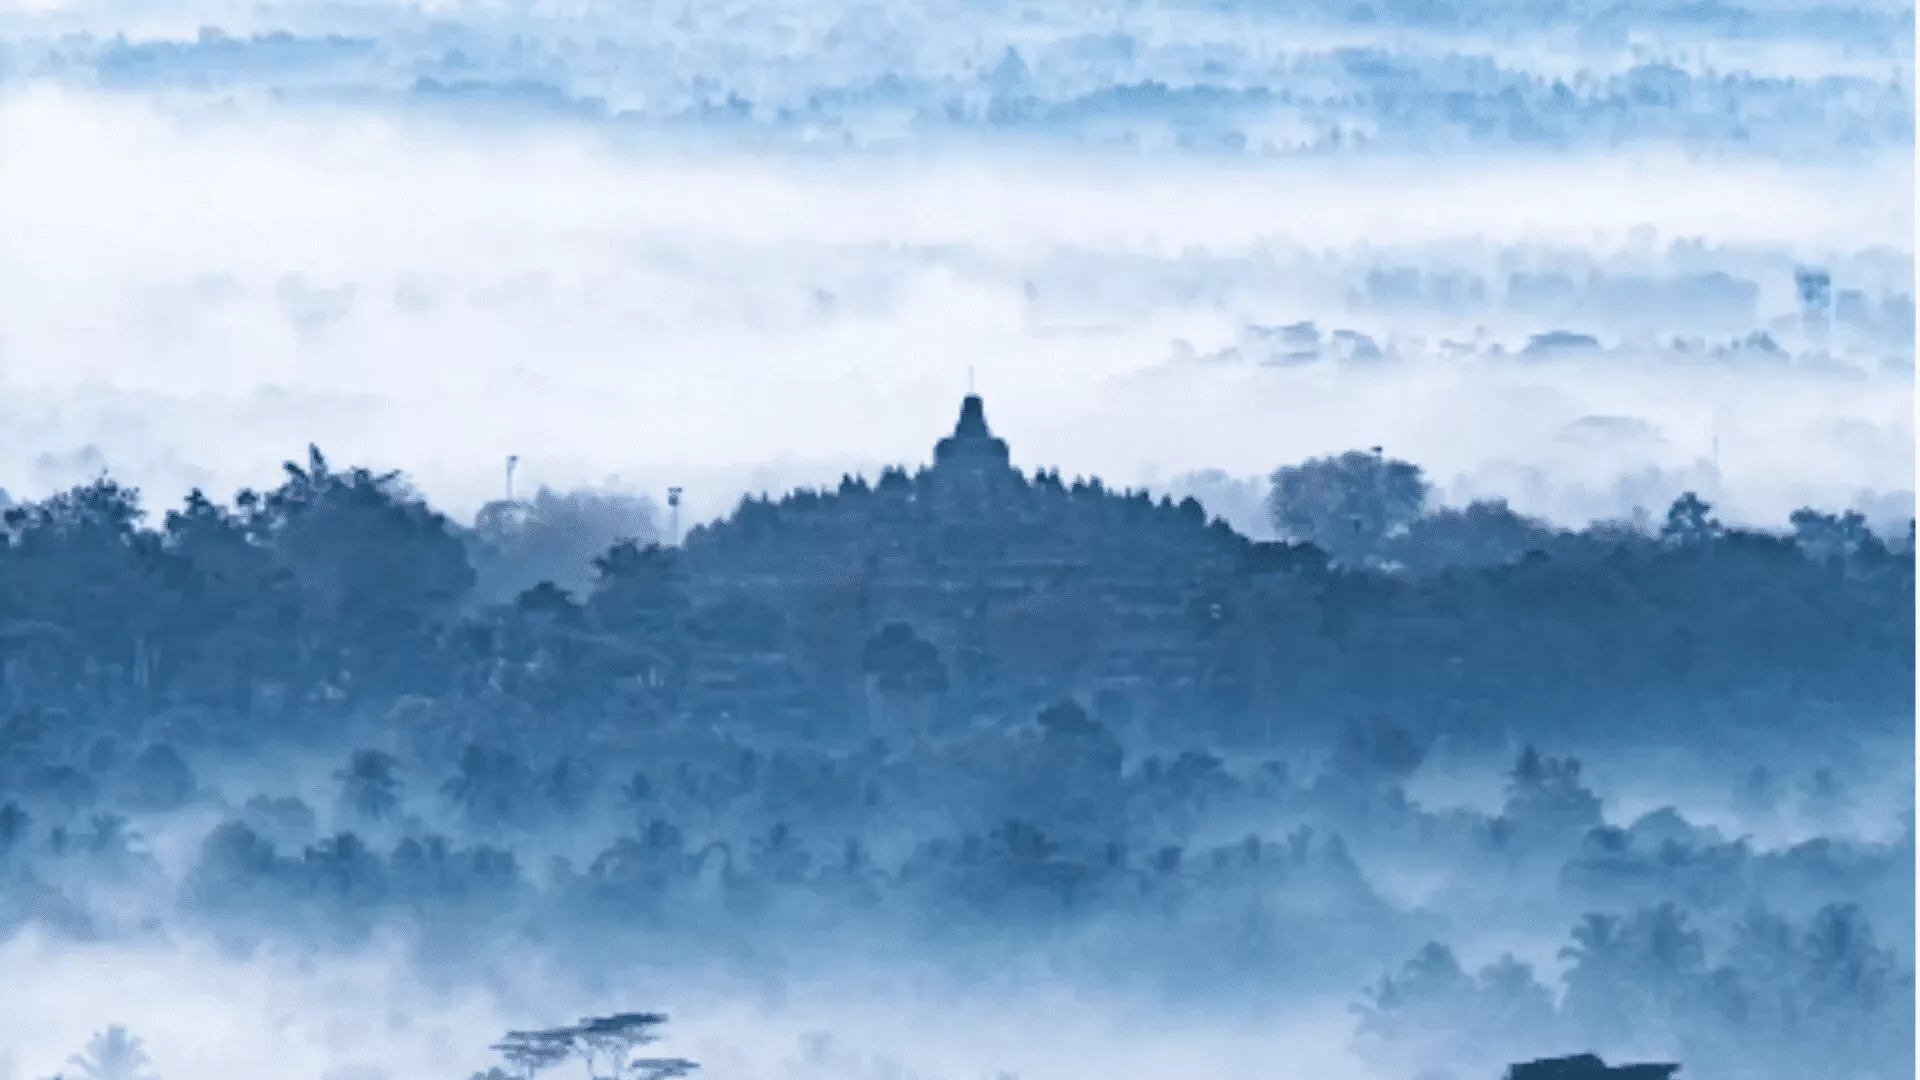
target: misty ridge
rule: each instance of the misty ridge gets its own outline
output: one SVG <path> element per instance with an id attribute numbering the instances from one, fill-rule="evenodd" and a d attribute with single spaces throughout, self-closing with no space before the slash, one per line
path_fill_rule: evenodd
<path id="1" fill-rule="evenodd" d="M 110 478 L 7 508 L 0 557 L 0 903 L 10 969 L 57 986 L 85 969 L 258 971 L 371 961 L 410 988 L 382 1007 L 312 992 L 320 1009 L 391 1011 L 375 1043 L 291 1034 L 301 1076 L 679 1075 L 696 1060 L 726 1076 L 1054 1076 L 1095 1059 L 1050 1063 L 1029 1036 L 915 1060 L 912 1041 L 779 1026 L 821 995 L 856 1010 L 1080 994 L 1175 1038 L 1223 1022 L 1277 1029 L 1308 1016 L 1319 1076 L 1494 1078 L 1506 1064 L 1589 1049 L 1608 1060 L 1684 1062 L 1686 1077 L 1907 1076 L 1913 1047 L 1913 526 L 1883 536 L 1857 514 L 1803 510 L 1773 529 L 1727 527 L 1692 493 L 1651 519 L 1557 528 L 1491 501 L 1438 506 L 1419 466 L 1366 448 L 1277 468 L 1263 499 L 1277 541 L 1249 541 L 1202 506 L 1047 470 L 1021 472 L 971 395 L 928 465 L 742 502 L 726 518 L 685 527 L 639 496 L 542 490 L 458 523 L 430 507 L 399 473 L 335 466 L 316 448 L 272 489 L 188 500 L 156 517 Z M 51 1017 L 28 996 L 4 1030 L 16 1077 L 45 1077 L 98 1028 L 68 1076 L 227 1075 L 247 1038 L 197 1043 L 188 1023 L 141 1028 L 122 1015 Z M 439 1008 L 465 1021 L 425 1060 L 419 1018 Z M 665 1021 L 607 1008 L 672 1009 L 666 1056 L 641 1049 Z M 485 987 L 491 1030 L 447 995 Z M 761 1025 L 700 1026 L 749 1002 Z M 1215 1058 L 1210 1071 L 1265 1074 L 1251 1058 Z"/>
<path id="2" fill-rule="evenodd" d="M 609 129 L 631 138 L 770 148 L 876 149 L 945 141 L 993 146 L 1069 144 L 1226 157 L 1385 152 L 1464 153 L 1514 147 L 1559 152 L 1676 142 L 1806 162 L 1913 145 L 1912 8 L 1902 4 L 1769 5 L 1577 4 L 1528 15 L 1507 4 L 1428 2 L 1374 5 L 1094 4 L 1039 8 L 1016 4 L 942 4 L 938 10 L 894 10 L 854 4 L 663 5 L 636 12 L 609 5 L 451 5 L 443 9 L 289 4 L 169 11 L 152 4 L 18 15 L 0 53 L 0 73 L 13 82 L 40 80 L 122 94 L 266 93 L 295 108 L 347 103 L 489 124 L 560 124 Z"/>

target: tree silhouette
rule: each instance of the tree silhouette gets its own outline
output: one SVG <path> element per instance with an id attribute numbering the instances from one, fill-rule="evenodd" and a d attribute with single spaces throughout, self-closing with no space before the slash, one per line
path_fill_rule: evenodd
<path id="1" fill-rule="evenodd" d="M 893 622 L 883 626 L 862 649 L 862 671 L 874 678 L 881 691 L 916 698 L 945 690 L 948 684 L 947 673 L 935 647 L 920 638 L 908 624 Z"/>
<path id="2" fill-rule="evenodd" d="M 258 501 L 249 528 L 298 582 L 301 599 L 325 637 L 325 647 L 309 648 L 310 661 L 322 665 L 313 673 L 336 685 L 347 676 L 370 682 L 397 679 L 410 683 L 418 671 L 392 661 L 436 619 L 452 612 L 474 584 L 474 573 L 450 522 L 420 499 L 398 472 L 377 473 L 362 467 L 336 472 L 317 447 L 310 447 L 307 465 L 284 464 L 285 482 Z"/>
<path id="3" fill-rule="evenodd" d="M 153 811 L 169 811 L 184 805 L 194 794 L 195 781 L 189 768 L 176 749 L 169 744 L 158 743 L 148 747 L 133 761 L 127 778 L 129 799 L 137 808 Z"/>
<path id="4" fill-rule="evenodd" d="M 91 1037 L 83 1054 L 70 1057 L 69 1062 L 84 1080 L 154 1080 L 143 1071 L 150 1062 L 141 1039 L 132 1036 L 124 1026 L 115 1025 Z"/>
<path id="5" fill-rule="evenodd" d="M 659 1041 L 655 1029 L 667 1022 L 665 1015 L 648 1013 L 627 1013 L 604 1017 L 583 1019 L 576 1029 L 576 1041 L 585 1059 L 591 1080 L 618 1080 L 631 1070 L 633 1053 L 640 1047 Z M 598 1071 L 603 1064 L 606 1072 Z"/>
<path id="6" fill-rule="evenodd" d="M 1418 520 L 1430 491 L 1420 467 L 1375 453 L 1352 451 L 1340 455 L 1313 459 L 1301 464 L 1282 467 L 1273 473 L 1266 507 L 1273 527 L 1284 538 L 1316 546 L 1337 561 L 1354 566 L 1377 554 L 1386 539 Z"/>
<path id="7" fill-rule="evenodd" d="M 598 774 L 590 761 L 571 755 L 561 755 L 549 768 L 542 780 L 542 793 L 549 805 L 565 817 L 574 817 L 583 812 L 592 797 Z"/>
<path id="8" fill-rule="evenodd" d="M 1441 507 L 1416 519 L 1400 534 L 1386 542 L 1382 551 L 1388 559 L 1421 573 L 1438 573 L 1449 568 L 1499 566 L 1550 545 L 1554 532 L 1545 522 L 1516 514 L 1504 500 L 1475 501 L 1464 508 Z"/>
<path id="9" fill-rule="evenodd" d="M 556 491 L 543 486 L 529 499 L 489 502 L 477 515 L 471 537 L 470 549 L 478 580 L 477 588 L 484 597 L 502 599 L 539 584 L 579 595 L 593 587 L 593 559 L 624 539 L 648 545 L 658 540 L 657 507 L 647 496 L 616 491 Z"/>
<path id="10" fill-rule="evenodd" d="M 931 696 L 945 691 L 949 684 L 948 672 L 935 647 L 922 639 L 906 623 L 892 622 L 884 626 L 867 641 L 861 652 L 861 670 L 872 682 L 894 723 L 906 718 L 900 714 L 912 714 Z"/>
<path id="11" fill-rule="evenodd" d="M 352 813 L 368 821 L 386 820 L 399 809 L 399 783 L 393 773 L 399 762 L 392 755 L 376 750 L 358 750 L 353 753 L 346 768 L 335 773 L 335 779 L 342 783 L 342 805 Z"/>
<path id="12" fill-rule="evenodd" d="M 585 1066 L 589 1080 L 671 1080 L 691 1074 L 698 1066 L 690 1060 L 675 1058 L 635 1058 L 636 1051 L 661 1040 L 657 1030 L 667 1022 L 667 1016 L 654 1013 L 626 1013 L 581 1020 L 577 1025 L 541 1030 L 511 1032 L 493 1048 L 526 1080 L 576 1055 Z M 491 1078 L 493 1071 L 475 1077 Z"/>
<path id="13" fill-rule="evenodd" d="M 1712 507 L 1692 492 L 1686 492 L 1670 506 L 1661 530 L 1662 537 L 1670 542 L 1686 546 L 1697 546 L 1710 542 L 1722 533 L 1722 526 L 1711 514 Z"/>
<path id="14" fill-rule="evenodd" d="M 481 828 L 495 828 L 522 823 L 536 791 L 534 775 L 521 759 L 510 753 L 470 745 L 461 753 L 455 774 L 442 787 L 443 794 L 461 809 L 470 821 Z"/>
<path id="15" fill-rule="evenodd" d="M 501 1042 L 492 1047 L 527 1080 L 567 1059 L 575 1052 L 577 1032 L 570 1027 L 535 1031 L 509 1031 Z"/>

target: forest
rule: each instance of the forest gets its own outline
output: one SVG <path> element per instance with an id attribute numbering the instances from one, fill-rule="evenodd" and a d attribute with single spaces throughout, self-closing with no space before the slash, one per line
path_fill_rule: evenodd
<path id="1" fill-rule="evenodd" d="M 935 973 L 943 985 L 985 998 L 1044 981 L 1150 1004 L 1164 1015 L 1280 1016 L 1314 1002 L 1343 1001 L 1347 1030 L 1330 1033 L 1372 1077 L 1490 1079 L 1511 1063 L 1576 1053 L 1682 1063 L 1684 1078 L 1911 1077 L 1914 1039 L 1914 534 L 1879 536 L 1859 514 L 1805 509 L 1774 529 L 1724 524 L 1691 493 L 1656 515 L 1566 529 L 1493 503 L 1435 506 L 1419 467 L 1364 450 L 1276 469 L 1267 503 L 1281 542 L 1249 541 L 1199 505 L 976 461 L 989 436 L 965 416 L 934 467 L 743 501 L 729 517 L 664 538 L 648 504 L 623 495 L 544 491 L 455 522 L 395 472 L 335 466 L 316 448 L 275 487 L 219 502 L 198 491 L 159 515 L 111 478 L 5 508 L 0 537 L 0 938 L 45 934 L 76 946 L 197 939 L 238 958 L 281 946 L 341 957 L 396 939 L 412 969 L 482 983 L 528 961 L 589 987 L 616 969 L 758 993 L 809 972 Z M 635 1057 L 666 1018 L 647 1011 L 588 1020 L 536 1015 L 503 1041 L 480 1038 L 449 1076 L 529 1076 L 577 1055 L 589 1076 L 680 1076 L 691 1060 Z M 78 1076 L 133 1079 L 151 1065 L 136 1035 L 112 1026 L 71 1063 Z"/>

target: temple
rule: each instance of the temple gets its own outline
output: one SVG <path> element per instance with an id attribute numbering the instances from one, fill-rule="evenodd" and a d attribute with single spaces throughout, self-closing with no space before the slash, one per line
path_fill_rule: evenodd
<path id="1" fill-rule="evenodd" d="M 1039 698 L 1073 685 L 1123 693 L 1186 686 L 1196 674 L 1207 622 L 1219 618 L 1219 605 L 1209 602 L 1244 565 L 1248 543 L 1221 522 L 1210 523 L 1197 501 L 1154 500 L 1145 491 L 1112 491 L 1095 479 L 1062 481 L 1058 472 L 1039 469 L 1029 476 L 1012 465 L 1007 442 L 993 434 L 980 396 L 963 399 L 952 433 L 936 441 L 931 466 L 885 468 L 875 482 L 849 475 L 834 489 L 745 499 L 728 519 L 691 530 L 681 553 L 696 603 L 752 602 L 788 612 L 792 626 L 818 622 L 801 614 L 829 609 L 858 612 L 861 625 L 843 628 L 850 641 L 785 641 L 779 655 L 765 650 L 757 663 L 803 682 L 857 656 L 861 640 L 889 622 L 905 622 L 936 647 L 958 682 L 981 689 L 976 701 Z"/>
<path id="2" fill-rule="evenodd" d="M 979 396 L 970 394 L 963 399 L 959 418 L 951 435 L 940 440 L 935 446 L 935 468 L 1011 469 L 1009 449 L 1005 441 L 994 436 L 987 425 L 983 401 Z"/>

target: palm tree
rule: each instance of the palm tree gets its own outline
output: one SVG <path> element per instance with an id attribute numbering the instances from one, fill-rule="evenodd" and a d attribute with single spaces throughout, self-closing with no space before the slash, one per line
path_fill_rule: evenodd
<path id="1" fill-rule="evenodd" d="M 786 823 L 782 822 L 773 826 L 766 835 L 750 842 L 756 870 L 777 881 L 790 884 L 803 880 L 810 866 L 812 860 Z"/>
<path id="2" fill-rule="evenodd" d="M 1613 1019 L 1621 1003 L 1613 996 L 1621 989 L 1624 937 L 1617 916 L 1589 914 L 1571 932 L 1573 943 L 1559 950 L 1560 959 L 1570 962 L 1564 976 L 1567 989 L 1563 1009 L 1577 1015 L 1596 1015 Z"/>
<path id="3" fill-rule="evenodd" d="M 1663 903 L 1656 908 L 1638 913 L 1628 924 L 1627 934 L 1636 944 L 1644 974 L 1653 976 L 1662 988 L 1670 987 L 1674 981 L 1698 974 L 1704 966 L 1704 949 L 1701 935 L 1687 926 L 1684 913 L 1670 903 Z"/>
<path id="4" fill-rule="evenodd" d="M 557 759 L 544 778 L 543 788 L 547 801 L 564 815 L 571 817 L 579 814 L 589 802 L 597 776 L 591 763 L 571 755 L 564 755 Z"/>
<path id="5" fill-rule="evenodd" d="M 128 819 L 114 813 L 99 813 L 92 816 L 90 823 L 92 830 L 86 841 L 88 849 L 95 854 L 105 855 L 117 859 L 125 856 L 133 850 L 133 845 L 142 839 L 141 835 L 128 829 Z"/>
<path id="6" fill-rule="evenodd" d="M 150 1062 L 140 1039 L 131 1035 L 123 1025 L 112 1025 L 105 1032 L 97 1033 L 89 1040 L 84 1055 L 74 1055 L 68 1060 L 85 1080 L 154 1080 L 142 1071 Z"/>
<path id="7" fill-rule="evenodd" d="M 471 822 L 482 827 L 495 827 L 516 823 L 520 817 L 534 783 L 531 771 L 513 754 L 470 745 L 459 759 L 456 774 L 442 786 L 442 793 L 464 811 Z"/>
<path id="8" fill-rule="evenodd" d="M 377 750 L 360 750 L 353 752 L 348 767 L 333 774 L 343 784 L 342 803 L 365 820 L 376 821 L 390 817 L 399 807 L 398 782 L 393 773 L 399 762 L 393 756 Z"/>
<path id="9" fill-rule="evenodd" d="M 1587 914 L 1570 934 L 1575 944 L 1561 948 L 1559 955 L 1562 959 L 1571 961 L 1574 969 L 1592 971 L 1606 966 L 1619 951 L 1618 917 L 1600 914 Z"/>

